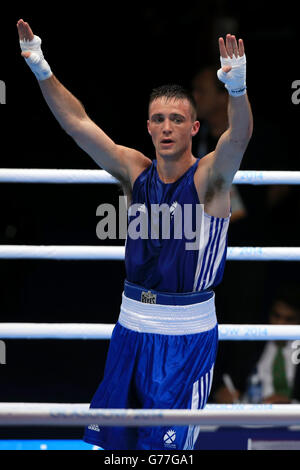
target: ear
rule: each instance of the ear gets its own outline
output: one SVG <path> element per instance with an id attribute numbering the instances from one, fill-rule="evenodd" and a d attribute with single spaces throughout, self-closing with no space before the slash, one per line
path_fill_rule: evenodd
<path id="1" fill-rule="evenodd" d="M 147 120 L 147 126 L 148 132 L 151 136 L 152 135 L 150 129 L 150 122 L 151 121 Z"/>
<path id="2" fill-rule="evenodd" d="M 200 128 L 200 122 L 198 121 L 194 121 L 193 126 L 192 124 L 191 135 L 192 137 L 196 135 L 198 132 Z"/>

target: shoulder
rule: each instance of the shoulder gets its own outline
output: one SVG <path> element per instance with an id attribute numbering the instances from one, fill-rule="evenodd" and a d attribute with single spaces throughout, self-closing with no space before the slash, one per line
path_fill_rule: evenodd
<path id="1" fill-rule="evenodd" d="M 131 166 L 146 167 L 151 165 L 152 161 L 151 159 L 147 157 L 141 152 L 135 149 L 127 147 L 121 145 L 117 145 L 117 151 L 118 155 L 125 158 L 128 166 Z"/>
<path id="2" fill-rule="evenodd" d="M 131 189 L 133 186 L 135 181 L 138 177 L 143 171 L 151 166 L 152 162 L 152 160 L 144 155 L 144 154 L 138 151 L 133 149 L 129 149 L 128 152 L 128 165 L 130 181 Z"/>
<path id="3" fill-rule="evenodd" d="M 118 153 L 126 162 L 127 169 L 128 173 L 128 181 L 124 182 L 123 180 L 122 185 L 123 189 L 126 194 L 130 194 L 132 190 L 134 183 L 138 177 L 143 171 L 151 166 L 152 160 L 144 155 L 143 153 L 137 150 L 131 148 L 118 145 Z"/>

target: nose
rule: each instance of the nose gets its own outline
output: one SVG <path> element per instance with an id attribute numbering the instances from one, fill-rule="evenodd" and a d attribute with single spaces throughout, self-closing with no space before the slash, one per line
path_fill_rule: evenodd
<path id="1" fill-rule="evenodd" d="M 170 121 L 167 119 L 165 119 L 163 123 L 163 130 L 162 128 L 164 135 L 169 135 L 172 131 L 172 129 Z"/>

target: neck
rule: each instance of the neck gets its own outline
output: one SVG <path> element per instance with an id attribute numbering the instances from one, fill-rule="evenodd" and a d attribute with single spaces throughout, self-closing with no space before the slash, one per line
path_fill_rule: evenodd
<path id="1" fill-rule="evenodd" d="M 181 155 L 179 158 L 175 156 L 161 156 L 157 153 L 156 157 L 157 161 L 157 169 L 159 177 L 163 183 L 171 183 L 176 181 L 195 163 L 196 159 L 191 153 L 185 155 Z"/>

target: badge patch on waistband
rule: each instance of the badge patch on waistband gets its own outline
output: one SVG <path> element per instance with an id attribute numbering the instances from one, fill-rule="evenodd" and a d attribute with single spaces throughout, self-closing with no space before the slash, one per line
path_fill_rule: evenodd
<path id="1" fill-rule="evenodd" d="M 145 303 L 156 304 L 156 294 L 154 294 L 150 291 L 147 292 L 143 291 L 142 291 L 141 296 L 141 302 Z"/>

